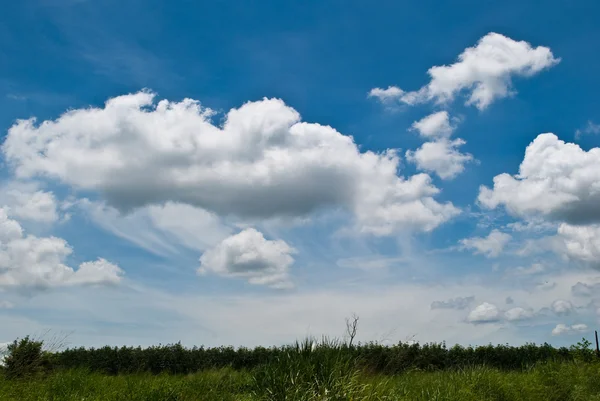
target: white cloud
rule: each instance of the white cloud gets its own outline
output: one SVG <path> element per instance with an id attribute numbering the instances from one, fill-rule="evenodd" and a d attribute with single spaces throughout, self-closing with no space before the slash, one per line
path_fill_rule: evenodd
<path id="1" fill-rule="evenodd" d="M 394 100 L 411 105 L 431 101 L 439 103 L 446 103 L 452 101 L 456 95 L 464 91 L 468 94 L 467 105 L 474 105 L 480 109 L 484 109 L 496 99 L 507 97 L 514 93 L 512 86 L 512 78 L 516 76 L 529 77 L 558 63 L 560 59 L 554 57 L 550 49 L 542 46 L 534 47 L 524 41 L 516 41 L 497 33 L 489 33 L 480 39 L 476 46 L 465 49 L 458 57 L 458 61 L 451 65 L 435 66 L 427 70 L 431 80 L 428 84 L 417 91 L 406 92 L 397 87 L 391 87 L 386 90 L 377 88 L 372 90 L 371 94 L 388 103 Z"/>
<path id="2" fill-rule="evenodd" d="M 571 328 L 573 331 L 582 333 L 588 331 L 588 326 L 585 324 L 575 324 L 571 326 Z"/>
<path id="3" fill-rule="evenodd" d="M 501 174 L 495 177 L 493 189 L 481 185 L 478 199 L 479 203 L 490 210 L 503 205 L 509 213 L 541 227 L 543 231 L 556 227 L 557 234 L 528 242 L 520 252 L 524 254 L 551 250 L 570 260 L 596 266 L 600 263 L 600 148 L 595 148 L 585 151 L 573 143 L 566 143 L 553 134 L 548 133 L 539 135 L 527 148 L 517 175 Z"/>
<path id="4" fill-rule="evenodd" d="M 352 139 L 327 126 L 300 122 L 300 114 L 276 98 L 247 103 L 227 113 L 221 126 L 214 125 L 210 119 L 214 113 L 190 98 L 177 103 L 164 100 L 154 104 L 154 95 L 145 91 L 109 99 L 104 108 L 88 108 L 69 111 L 57 119 L 37 125 L 34 119 L 19 121 L 10 128 L 1 150 L 19 178 L 42 176 L 59 180 L 78 189 L 99 191 L 111 206 L 126 211 L 154 204 L 169 202 L 190 204 L 221 216 L 231 215 L 247 219 L 304 216 L 325 208 L 344 208 L 353 212 L 359 231 L 385 236 L 401 229 L 429 231 L 458 214 L 459 210 L 450 203 L 439 203 L 432 198 L 439 192 L 425 173 L 406 178 L 398 176 L 399 158 L 393 149 L 380 154 L 360 151 Z"/>
<path id="5" fill-rule="evenodd" d="M 512 176 L 506 173 L 495 176 L 493 189 L 481 186 L 478 200 L 483 206 L 492 209 L 502 205 L 513 215 L 525 218 L 538 217 L 574 224 L 588 224 L 600 220 L 600 147 L 585 151 L 575 144 L 562 142 L 554 133 L 541 134 L 527 147 L 524 159 L 520 166 L 518 175 Z"/>
<path id="6" fill-rule="evenodd" d="M 25 287 L 44 288 L 75 285 L 116 284 L 121 281 L 122 270 L 117 266 L 103 259 L 92 262 L 82 263 L 76 271 L 63 263 L 66 259 L 73 251 L 64 239 L 54 237 L 38 237 L 31 235 L 25 236 L 21 227 L 18 222 L 9 218 L 5 210 L 0 208 L 0 287 Z"/>
<path id="7" fill-rule="evenodd" d="M 505 319 L 509 321 L 517 321 L 526 320 L 532 318 L 534 315 L 532 311 L 531 310 L 527 310 L 521 307 L 516 307 L 509 310 L 504 313 Z"/>
<path id="8" fill-rule="evenodd" d="M 496 305 L 484 302 L 471 311 L 468 316 L 467 320 L 472 323 L 488 323 L 495 322 L 499 321 L 501 317 L 500 312 Z"/>
<path id="9" fill-rule="evenodd" d="M 105 204 L 82 199 L 77 201 L 77 205 L 91 218 L 93 222 L 106 231 L 129 241 L 153 253 L 165 256 L 179 253 L 182 245 L 190 249 L 202 251 L 216 244 L 232 233 L 231 228 L 223 224 L 217 216 L 204 210 L 189 205 L 170 202 L 160 205 L 146 206 L 128 214 L 122 214 L 116 209 Z"/>
<path id="10" fill-rule="evenodd" d="M 585 324 L 577 324 L 570 326 L 563 324 L 557 324 L 555 328 L 551 331 L 553 336 L 568 335 L 587 332 L 589 327 Z"/>
<path id="11" fill-rule="evenodd" d="M 573 305 L 570 301 L 564 300 L 557 300 L 552 303 L 551 308 L 553 312 L 559 315 L 567 315 L 574 311 L 572 310 L 574 309 Z"/>
<path id="12" fill-rule="evenodd" d="M 568 257 L 569 259 L 583 262 L 597 266 L 600 262 L 600 224 L 596 224 L 580 226 L 576 226 L 564 223 L 559 226 L 557 238 L 560 241 L 554 250 Z"/>
<path id="13" fill-rule="evenodd" d="M 370 90 L 367 97 L 374 97 L 383 103 L 391 102 L 398 98 L 402 96 L 405 92 L 399 88 L 394 86 L 390 86 L 386 89 L 378 88 L 374 88 Z"/>
<path id="14" fill-rule="evenodd" d="M 430 307 L 432 309 L 456 309 L 460 310 L 465 309 L 476 299 L 473 295 L 468 297 L 458 297 L 450 299 L 446 301 L 433 301 Z"/>
<path id="15" fill-rule="evenodd" d="M 413 123 L 411 128 L 418 131 L 421 136 L 428 138 L 449 137 L 455 131 L 456 127 L 450 123 L 450 118 L 447 111 L 441 111 L 429 115 L 420 120 Z"/>
<path id="16" fill-rule="evenodd" d="M 600 124 L 596 124 L 592 121 L 588 121 L 586 127 L 581 130 L 577 130 L 575 134 L 575 138 L 578 139 L 584 134 L 600 134 Z"/>
<path id="17" fill-rule="evenodd" d="M 548 222 L 538 218 L 534 218 L 523 222 L 520 221 L 507 224 L 506 227 L 516 232 L 540 233 L 550 231 L 556 231 L 557 227 L 556 223 Z"/>
<path id="18" fill-rule="evenodd" d="M 443 138 L 432 142 L 426 142 L 419 148 L 415 151 L 407 151 L 406 156 L 407 160 L 416 164 L 420 170 L 436 173 L 439 177 L 445 180 L 454 178 L 464 171 L 466 163 L 473 161 L 473 156 L 470 154 L 463 154 L 457 148 L 467 143 L 461 139 L 450 140 Z"/>
<path id="19" fill-rule="evenodd" d="M 57 203 L 54 194 L 51 192 L 41 190 L 36 183 L 14 182 L 9 182 L 2 187 L 0 193 L 0 203 L 6 206 L 10 215 L 21 220 L 25 220 L 44 223 L 53 223 L 59 219 L 59 215 L 57 211 Z"/>
<path id="20" fill-rule="evenodd" d="M 252 228 L 248 228 L 225 239 L 213 248 L 206 251 L 200 258 L 201 268 L 197 271 L 201 274 L 212 273 L 227 277 L 238 277 L 247 279 L 249 283 L 271 286 L 277 288 L 286 288 L 291 286 L 291 281 L 289 275 L 289 270 L 294 261 L 292 256 L 296 251 L 285 242 L 281 240 L 268 240 L 264 238 L 263 234 Z"/>
<path id="21" fill-rule="evenodd" d="M 482 254 L 490 258 L 498 257 L 512 238 L 510 234 L 503 233 L 496 229 L 493 229 L 487 237 L 475 237 L 463 239 L 460 242 L 464 249 L 473 249 L 475 254 Z"/>

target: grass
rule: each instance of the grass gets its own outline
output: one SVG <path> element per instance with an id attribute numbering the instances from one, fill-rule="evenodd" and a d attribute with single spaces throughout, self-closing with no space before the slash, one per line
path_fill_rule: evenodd
<path id="1" fill-rule="evenodd" d="M 25 339 L 15 343 L 0 378 L 0 401 L 115 401 L 119 400 L 170 401 L 249 401 L 253 400 L 286 401 L 449 400 L 483 401 L 542 400 L 547 401 L 600 400 L 600 361 L 593 355 L 588 342 L 582 342 L 573 348 L 573 359 L 558 359 L 535 363 L 522 368 L 500 369 L 482 365 L 445 365 L 450 367 L 431 369 L 432 364 L 423 363 L 424 371 L 418 368 L 419 364 L 412 364 L 410 368 L 392 371 L 402 373 L 385 374 L 386 370 L 373 370 L 372 354 L 367 365 L 355 348 L 334 340 L 324 339 L 317 344 L 310 339 L 272 352 L 269 358 L 251 368 L 237 368 L 230 367 L 206 369 L 190 374 L 161 373 L 156 375 L 148 371 L 137 373 L 109 374 L 84 368 L 69 369 L 52 364 L 52 355 L 41 351 L 41 343 Z M 387 362 L 403 365 L 422 348 L 408 347 L 406 352 Z M 175 347 L 169 357 L 176 363 L 182 363 L 186 355 L 181 348 Z M 424 355 L 431 359 L 430 348 L 424 347 Z"/>
<path id="2" fill-rule="evenodd" d="M 432 372 L 412 371 L 392 376 L 366 374 L 355 369 L 353 364 L 333 352 L 326 359 L 313 357 L 305 346 L 295 348 L 291 347 L 280 359 L 251 371 L 241 371 L 228 368 L 204 371 L 187 375 L 153 375 L 149 373 L 110 376 L 81 370 L 58 371 L 28 379 L 9 379 L 0 374 L 0 400 L 13 401 L 115 401 L 119 400 L 210 401 L 291 400 L 295 401 L 390 400 L 451 400 L 504 401 L 520 400 L 536 401 L 600 400 L 600 362 L 577 362 L 543 363 L 523 371 L 504 371 L 483 367 Z"/>
<path id="3" fill-rule="evenodd" d="M 480 367 L 459 371 L 423 372 L 411 372 L 396 376 L 370 376 L 360 375 L 344 378 L 345 381 L 320 386 L 316 383 L 292 382 L 287 383 L 288 390 L 281 399 L 283 393 L 272 393 L 273 388 L 256 388 L 253 373 L 223 369 L 182 376 L 141 374 L 111 376 L 79 370 L 58 372 L 32 380 L 16 380 L 0 379 L 0 399 L 8 401 L 52 400 L 59 401 L 89 401 L 146 400 L 167 401 L 288 400 L 448 400 L 506 401 L 519 400 L 536 401 L 600 400 L 600 365 L 587 363 L 562 363 L 558 364 L 544 364 L 524 372 L 506 372 Z"/>

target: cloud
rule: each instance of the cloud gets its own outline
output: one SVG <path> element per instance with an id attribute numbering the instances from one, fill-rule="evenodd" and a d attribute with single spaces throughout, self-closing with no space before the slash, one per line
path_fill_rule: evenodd
<path id="1" fill-rule="evenodd" d="M 511 86 L 513 77 L 530 77 L 561 62 L 559 58 L 555 58 L 548 47 L 539 46 L 535 48 L 525 41 L 516 41 L 498 33 L 489 33 L 479 40 L 477 44 L 464 50 L 458 57 L 458 61 L 450 65 L 436 66 L 429 68 L 428 73 L 431 78 L 430 82 L 417 91 L 407 92 L 397 87 L 390 87 L 385 90 L 378 88 L 371 90 L 370 94 L 387 103 L 394 101 L 411 105 L 431 101 L 441 104 L 451 102 L 458 93 L 465 92 L 468 97 L 466 104 L 473 105 L 482 110 L 491 104 L 494 100 L 512 95 L 514 91 Z"/>
<path id="2" fill-rule="evenodd" d="M 449 137 L 453 133 L 457 126 L 452 125 L 447 111 L 441 111 L 429 115 L 418 121 L 416 121 L 412 124 L 411 129 L 418 131 L 421 136 L 427 138 Z"/>
<path id="3" fill-rule="evenodd" d="M 0 309 L 10 309 L 14 308 L 14 304 L 12 302 L 6 301 L 0 301 Z"/>
<path id="4" fill-rule="evenodd" d="M 78 285 L 100 285 L 116 284 L 120 282 L 123 271 L 117 266 L 103 259 L 80 264 L 78 269 L 76 270 L 64 264 L 65 259 L 71 254 L 72 250 L 65 240 L 55 237 L 38 237 L 31 235 L 25 236 L 22 228 L 18 222 L 9 218 L 5 210 L 0 208 L 0 287 L 23 287 L 45 289 L 44 288 Z"/>
<path id="5" fill-rule="evenodd" d="M 463 154 L 457 148 L 467 143 L 460 138 L 455 140 L 441 139 L 431 142 L 427 142 L 415 151 L 407 151 L 406 156 L 407 160 L 416 164 L 420 170 L 436 173 L 439 177 L 445 180 L 452 179 L 464 171 L 466 163 L 473 161 L 473 156 L 470 154 Z"/>
<path id="6" fill-rule="evenodd" d="M 592 121 L 588 121 L 586 127 L 581 130 L 578 129 L 575 134 L 575 138 L 578 139 L 584 134 L 600 134 L 600 124 L 596 124 Z"/>
<path id="7" fill-rule="evenodd" d="M 291 286 L 289 270 L 295 260 L 292 256 L 296 251 L 285 242 L 281 240 L 268 240 L 264 238 L 263 234 L 252 228 L 248 228 L 225 239 L 215 247 L 208 250 L 200 257 L 201 268 L 197 271 L 201 274 L 212 273 L 227 277 L 237 277 L 247 279 L 249 283 L 270 286 L 276 288 L 286 288 Z"/>
<path id="8" fill-rule="evenodd" d="M 583 297 L 589 297 L 594 296 L 600 293 L 600 283 L 588 283 L 578 282 L 571 287 L 571 291 L 574 296 Z"/>
<path id="9" fill-rule="evenodd" d="M 460 240 L 460 243 L 464 249 L 473 249 L 475 254 L 482 254 L 489 258 L 498 257 L 512 238 L 510 234 L 503 233 L 496 229 L 493 229 L 487 237 L 473 237 Z"/>
<path id="10" fill-rule="evenodd" d="M 557 324 L 555 328 L 551 331 L 553 336 L 568 335 L 587 332 L 589 327 L 585 324 L 577 324 L 570 326 L 563 324 Z"/>
<path id="11" fill-rule="evenodd" d="M 461 310 L 465 309 L 476 299 L 473 295 L 468 297 L 458 297 L 444 301 L 433 301 L 430 307 L 432 309 L 454 309 Z"/>
<path id="12" fill-rule="evenodd" d="M 23 220 L 45 223 L 53 223 L 59 219 L 59 214 L 57 211 L 57 204 L 56 199 L 53 193 L 39 189 L 39 185 L 35 183 L 13 182 L 9 182 L 2 187 L 0 192 L 0 203 L 4 205 L 8 208 L 8 213 L 13 217 Z"/>
<path id="13" fill-rule="evenodd" d="M 405 263 L 407 262 L 407 258 L 403 257 L 392 257 L 372 256 L 367 257 L 351 257 L 338 259 L 336 262 L 336 266 L 343 268 L 350 268 L 371 271 L 381 269 L 386 269 L 394 265 Z"/>
<path id="14" fill-rule="evenodd" d="M 570 301 L 562 300 L 557 300 L 552 303 L 551 307 L 552 311 L 558 315 L 567 315 L 573 312 L 574 308 L 572 303 Z"/>
<path id="15" fill-rule="evenodd" d="M 519 321 L 531 319 L 534 315 L 532 311 L 531 310 L 527 310 L 521 307 L 515 307 L 505 312 L 504 315 L 505 319 L 509 321 Z"/>
<path id="16" fill-rule="evenodd" d="M 467 317 L 467 321 L 474 323 L 488 323 L 497 322 L 500 320 L 501 316 L 500 312 L 496 305 L 484 302 L 471 311 Z"/>
<path id="17" fill-rule="evenodd" d="M 75 203 L 93 222 L 106 231 L 111 233 L 155 254 L 165 256 L 181 253 L 181 246 L 194 250 L 203 251 L 221 241 L 232 233 L 232 229 L 221 222 L 215 214 L 189 205 L 170 202 L 160 205 L 153 205 L 144 207 L 127 214 L 120 213 L 117 209 L 100 202 L 94 202 L 87 199 L 81 199 Z"/>
<path id="18" fill-rule="evenodd" d="M 507 224 L 506 227 L 516 232 L 539 233 L 550 231 L 556 231 L 557 227 L 556 223 L 548 222 L 538 218 L 527 219 L 526 223 L 520 221 Z"/>
<path id="19" fill-rule="evenodd" d="M 478 200 L 481 205 L 490 209 L 503 205 L 512 215 L 524 218 L 537 217 L 578 225 L 591 223 L 600 221 L 600 148 L 595 148 L 585 151 L 575 144 L 562 142 L 555 134 L 547 133 L 538 136 L 527 148 L 518 173 L 515 177 L 505 173 L 495 176 L 492 190 L 481 185 Z"/>
<path id="20" fill-rule="evenodd" d="M 561 242 L 555 243 L 555 251 L 562 254 L 572 260 L 580 261 L 597 267 L 600 263 L 600 224 L 595 224 L 584 226 L 575 226 L 564 223 L 559 226 L 558 230 L 557 239 Z"/>
<path id="21" fill-rule="evenodd" d="M 368 97 L 372 97 L 376 98 L 383 103 L 393 102 L 396 99 L 401 97 L 405 92 L 399 88 L 394 86 L 390 86 L 386 89 L 378 88 L 374 88 L 369 91 Z"/>
<path id="22" fill-rule="evenodd" d="M 544 265 L 540 263 L 533 263 L 532 265 L 528 267 L 520 266 L 516 268 L 511 270 L 510 273 L 521 276 L 534 275 L 542 273 L 546 270 Z"/>
<path id="23" fill-rule="evenodd" d="M 429 231 L 458 214 L 459 210 L 450 203 L 439 203 L 432 198 L 440 192 L 425 173 L 406 178 L 398 176 L 399 158 L 394 149 L 381 153 L 361 152 L 351 137 L 343 135 L 331 127 L 301 122 L 299 113 L 276 98 L 250 102 L 228 112 L 219 127 L 210 121 L 214 113 L 190 98 L 177 103 L 164 100 L 155 103 L 153 93 L 139 92 L 109 99 L 103 108 L 72 109 L 55 120 L 36 124 L 35 119 L 20 120 L 10 128 L 1 150 L 19 178 L 44 177 L 58 180 L 77 189 L 100 192 L 109 205 L 126 212 L 149 205 L 159 205 L 168 202 L 188 204 L 218 215 L 250 219 L 305 216 L 326 208 L 342 208 L 353 212 L 358 231 L 379 235 L 388 235 L 400 230 Z"/>
<path id="24" fill-rule="evenodd" d="M 581 149 L 577 144 L 563 142 L 555 134 L 539 134 L 527 148 L 518 174 L 512 176 L 506 173 L 495 176 L 493 189 L 481 185 L 478 200 L 482 207 L 493 209 L 502 206 L 512 215 L 533 223 L 544 231 L 556 227 L 556 235 L 529 241 L 521 254 L 547 250 L 551 250 L 569 260 L 581 262 L 596 267 L 600 264 L 600 148 L 593 148 L 588 151 Z"/>

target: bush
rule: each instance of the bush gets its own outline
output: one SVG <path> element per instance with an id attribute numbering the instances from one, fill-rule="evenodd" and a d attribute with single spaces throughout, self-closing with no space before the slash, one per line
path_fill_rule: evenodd
<path id="1" fill-rule="evenodd" d="M 7 355 L 4 360 L 6 376 L 10 378 L 17 378 L 28 377 L 42 372 L 50 367 L 49 354 L 42 350 L 43 342 L 33 340 L 26 336 L 25 338 L 16 340 L 7 346 Z"/>

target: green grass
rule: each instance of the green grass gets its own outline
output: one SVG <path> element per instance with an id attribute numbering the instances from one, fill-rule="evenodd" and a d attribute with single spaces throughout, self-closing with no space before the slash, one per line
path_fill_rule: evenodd
<path id="1" fill-rule="evenodd" d="M 526 371 L 516 372 L 507 372 L 481 367 L 452 371 L 424 372 L 414 371 L 395 376 L 373 375 L 362 374 L 347 366 L 344 361 L 334 360 L 321 370 L 306 356 L 292 360 L 282 360 L 250 372 L 227 369 L 205 371 L 189 375 L 152 375 L 148 373 L 111 376 L 79 370 L 55 372 L 35 379 L 21 380 L 0 378 L 0 399 L 10 401 L 50 400 L 63 401 L 170 400 L 174 401 L 219 400 L 301 400 L 305 401 L 316 400 L 477 400 L 502 401 L 522 400 L 535 401 L 600 400 L 600 363 L 557 363 L 541 364 Z"/>
<path id="2" fill-rule="evenodd" d="M 193 374 L 153 373 L 149 370 L 138 373 L 109 374 L 84 368 L 68 369 L 52 364 L 52 355 L 41 352 L 37 343 L 22 341 L 7 361 L 5 371 L 0 373 L 0 401 L 39 401 L 43 400 L 64 401 L 200 401 L 249 401 L 253 400 L 288 401 L 447 400 L 507 401 L 518 400 L 536 401 L 600 400 L 600 362 L 590 349 L 587 341 L 573 348 L 572 360 L 550 360 L 516 368 L 502 369 L 477 365 L 434 365 L 431 348 L 408 347 L 391 359 L 381 358 L 389 366 L 401 366 L 387 371 L 400 373 L 386 374 L 386 367 L 374 369 L 374 354 L 357 354 L 360 349 L 343 343 L 324 339 L 315 347 L 312 340 L 308 340 L 272 351 L 268 359 L 252 368 L 238 368 L 230 367 L 201 370 Z M 170 354 L 163 350 L 160 359 L 181 364 L 186 354 L 176 346 Z M 500 366 L 513 366 L 507 359 Z M 497 348 L 480 348 L 487 352 Z M 488 357 L 493 363 L 495 353 Z M 118 364 L 124 362 L 117 357 Z"/>

